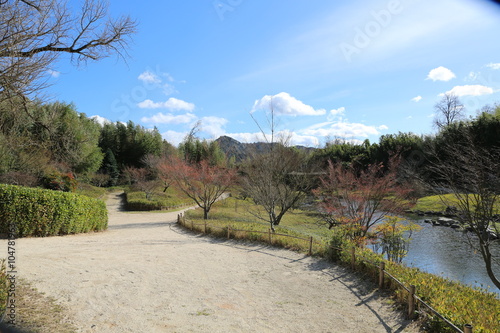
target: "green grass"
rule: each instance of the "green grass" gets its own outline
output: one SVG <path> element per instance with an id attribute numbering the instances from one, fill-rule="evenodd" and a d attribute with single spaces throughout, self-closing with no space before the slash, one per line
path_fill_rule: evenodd
<path id="1" fill-rule="evenodd" d="M 414 211 L 423 211 L 444 212 L 448 206 L 458 206 L 458 198 L 453 194 L 447 194 L 445 195 L 438 195 L 428 196 L 418 199 L 417 203 L 413 208 Z M 496 212 L 500 214 L 500 200 L 498 200 L 496 204 Z"/>
<path id="2" fill-rule="evenodd" d="M 262 211 L 258 212 L 258 208 L 249 199 L 245 200 L 238 199 L 233 196 L 228 199 L 215 203 L 209 214 L 208 223 L 211 227 L 209 232 L 221 237 L 227 237 L 227 228 L 230 226 L 232 230 L 231 237 L 248 239 L 256 241 L 268 241 L 270 225 L 269 222 L 258 219 L 255 215 L 256 211 L 262 215 Z M 309 241 L 276 235 L 280 234 L 307 239 L 312 236 L 316 241 L 313 247 L 313 253 L 317 255 L 323 255 L 326 250 L 326 245 L 329 239 L 329 230 L 318 222 L 318 217 L 310 212 L 299 210 L 293 210 L 285 215 L 279 226 L 275 227 L 277 232 L 272 236 L 274 245 L 303 252 L 308 252 L 309 248 Z M 204 231 L 203 220 L 203 213 L 201 209 L 191 210 L 186 212 L 186 219 L 195 221 L 197 231 Z"/>
<path id="3" fill-rule="evenodd" d="M 418 199 L 417 203 L 413 208 L 413 210 L 428 211 L 438 212 L 442 212 L 446 210 L 447 206 L 453 205 L 453 203 L 457 201 L 456 197 L 452 194 L 448 194 L 446 195 L 438 195 L 428 196 Z"/>
<path id="4" fill-rule="evenodd" d="M 127 209 L 135 211 L 135 210 L 140 211 L 168 210 L 177 209 L 183 206 L 194 204 L 192 200 L 179 190 L 172 186 L 167 189 L 167 191 L 163 193 L 163 187 L 158 187 L 149 200 L 146 198 L 146 194 L 141 191 L 134 190 L 130 188 L 125 190 L 127 201 Z"/>
<path id="5" fill-rule="evenodd" d="M 108 191 L 106 188 L 98 187 L 88 184 L 84 183 L 79 183 L 77 188 L 76 193 L 98 199 L 105 199 L 106 195 L 107 195 Z"/>

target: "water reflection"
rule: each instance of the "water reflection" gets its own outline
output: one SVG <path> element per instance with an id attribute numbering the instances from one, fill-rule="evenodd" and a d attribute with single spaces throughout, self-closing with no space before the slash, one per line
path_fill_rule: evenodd
<path id="1" fill-rule="evenodd" d="M 500 296 L 500 290 L 494 286 L 487 274 L 480 254 L 473 252 L 467 243 L 467 236 L 464 232 L 458 231 L 448 227 L 434 226 L 417 219 L 415 222 L 422 226 L 422 231 L 413 233 L 412 239 L 407 256 L 403 261 L 406 265 L 419 268 L 424 271 L 454 280 L 460 281 L 466 284 L 484 288 L 496 293 Z M 492 252 L 494 252 L 496 258 L 500 258 L 500 241 L 496 241 L 496 245 Z M 500 276 L 500 266 L 498 263 L 494 266 L 495 275 Z"/>

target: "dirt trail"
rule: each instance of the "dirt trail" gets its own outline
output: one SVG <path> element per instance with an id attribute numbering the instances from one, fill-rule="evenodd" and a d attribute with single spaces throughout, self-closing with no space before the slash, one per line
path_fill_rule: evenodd
<path id="1" fill-rule="evenodd" d="M 20 239 L 17 244 L 19 276 L 27 279 L 37 288 L 69 310 L 68 314 L 81 332 L 301 332 L 417 332 L 376 293 L 366 292 L 364 286 L 343 268 L 332 267 L 325 262 L 293 252 L 261 245 L 219 240 L 198 236 L 181 229 L 175 223 L 177 213 L 128 213 L 121 210 L 121 196 L 112 193 L 108 198 L 109 230 L 99 233 L 57 237 Z M 5 240 L 0 245 L 6 249 Z"/>

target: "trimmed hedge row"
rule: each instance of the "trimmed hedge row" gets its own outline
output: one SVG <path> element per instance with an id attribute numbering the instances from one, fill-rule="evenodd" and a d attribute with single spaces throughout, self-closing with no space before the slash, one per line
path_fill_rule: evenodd
<path id="1" fill-rule="evenodd" d="M 107 228 L 108 220 L 106 205 L 103 201 L 85 196 L 72 193 L 0 184 L 0 233 L 9 233 L 9 226 L 15 225 L 17 229 L 16 237 L 40 237 L 81 233 L 104 230 Z"/>

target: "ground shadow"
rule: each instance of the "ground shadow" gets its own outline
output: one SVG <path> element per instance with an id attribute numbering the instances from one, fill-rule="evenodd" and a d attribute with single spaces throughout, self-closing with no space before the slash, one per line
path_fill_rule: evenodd
<path id="1" fill-rule="evenodd" d="M 407 320 L 402 317 L 404 316 L 401 312 L 398 320 L 398 327 L 395 329 L 391 328 L 374 308 L 368 303 L 373 300 L 385 300 L 391 297 L 389 293 L 379 290 L 376 284 L 353 271 L 348 268 L 329 261 L 325 259 L 323 259 L 316 262 L 308 264 L 308 269 L 324 274 L 330 277 L 330 282 L 338 282 L 345 286 L 359 301 L 355 306 L 364 306 L 372 312 L 380 322 L 388 333 L 398 333 L 402 332 L 412 324 L 412 320 Z"/>

